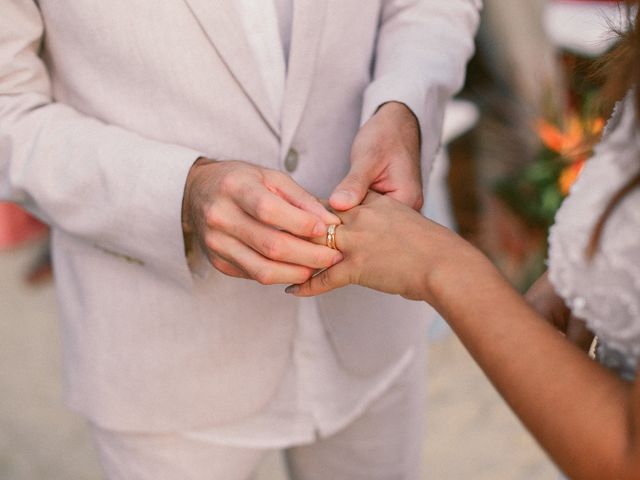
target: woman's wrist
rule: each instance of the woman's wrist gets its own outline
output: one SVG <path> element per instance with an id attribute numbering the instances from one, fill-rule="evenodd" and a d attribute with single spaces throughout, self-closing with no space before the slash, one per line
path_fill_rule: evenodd
<path id="1" fill-rule="evenodd" d="M 486 256 L 466 241 L 459 239 L 447 252 L 443 252 L 439 259 L 424 277 L 423 299 L 443 314 L 453 297 L 460 297 L 455 301 L 463 301 L 468 289 L 476 287 L 480 284 L 489 282 L 501 276 L 492 263 L 488 260 Z"/>

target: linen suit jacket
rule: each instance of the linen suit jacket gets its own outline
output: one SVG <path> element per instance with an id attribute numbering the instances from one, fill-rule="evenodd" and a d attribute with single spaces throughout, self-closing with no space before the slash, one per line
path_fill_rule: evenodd
<path id="1" fill-rule="evenodd" d="M 386 101 L 403 101 L 420 120 L 426 173 L 437 149 L 445 101 L 461 86 L 478 19 L 479 0 L 295 0 L 291 49 L 281 119 L 270 102 L 232 0 L 3 0 L 0 13 L 0 197 L 23 204 L 52 226 L 52 246 L 63 338 L 67 403 L 104 427 L 123 430 L 156 431 L 202 427 L 240 419 L 261 409 L 275 392 L 287 364 L 296 327 L 296 299 L 285 295 L 282 288 L 227 277 L 212 269 L 204 279 L 192 273 L 185 258 L 181 222 L 181 206 L 186 174 L 197 157 L 243 160 L 282 171 L 287 152 L 293 147 L 299 154 L 299 164 L 291 177 L 315 195 L 326 198 L 348 170 L 350 145 L 358 128 Z M 423 335 L 424 305 L 352 286 L 320 297 L 320 312 L 343 367 L 361 376 L 376 373 L 405 352 Z"/>

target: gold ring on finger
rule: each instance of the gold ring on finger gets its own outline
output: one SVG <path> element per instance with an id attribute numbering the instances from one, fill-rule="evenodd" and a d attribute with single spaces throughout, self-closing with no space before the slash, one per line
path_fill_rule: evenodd
<path id="1" fill-rule="evenodd" d="M 337 250 L 336 241 L 336 236 L 337 224 L 330 224 L 327 230 L 326 243 L 327 248 L 328 247 Z"/>

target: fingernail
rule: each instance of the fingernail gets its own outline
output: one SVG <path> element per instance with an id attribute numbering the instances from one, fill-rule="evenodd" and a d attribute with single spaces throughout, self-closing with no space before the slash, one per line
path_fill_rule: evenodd
<path id="1" fill-rule="evenodd" d="M 299 287 L 295 285 L 290 285 L 285 289 L 285 293 L 290 294 L 294 294 L 298 292 L 299 291 Z"/>
<path id="2" fill-rule="evenodd" d="M 327 226 L 323 223 L 319 222 L 314 227 L 313 232 L 312 230 L 313 236 L 318 237 L 325 235 L 326 235 L 327 230 Z"/>
<path id="3" fill-rule="evenodd" d="M 354 193 L 346 190 L 339 190 L 334 193 L 331 198 L 334 202 L 337 202 L 341 204 L 350 204 L 355 202 L 355 197 Z"/>
<path id="4" fill-rule="evenodd" d="M 343 256 L 341 253 L 338 253 L 333 259 L 331 265 L 332 266 L 338 263 L 343 260 L 344 257 Z"/>

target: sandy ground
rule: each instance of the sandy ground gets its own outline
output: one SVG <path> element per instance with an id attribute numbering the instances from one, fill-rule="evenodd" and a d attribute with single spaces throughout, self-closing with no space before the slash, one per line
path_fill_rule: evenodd
<path id="1" fill-rule="evenodd" d="M 35 246 L 0 254 L 0 480 L 96 480 L 101 478 L 94 453 L 81 418 L 65 411 L 61 399 L 59 343 L 53 287 L 28 288 L 19 281 L 34 254 Z M 516 479 L 555 480 L 557 475 L 538 447 L 513 416 L 454 337 L 447 336 L 432 345 L 429 360 L 429 391 L 425 457 L 425 478 L 436 480 L 505 480 Z M 285 480 L 279 456 L 272 454 L 259 473 L 259 480 Z"/>

